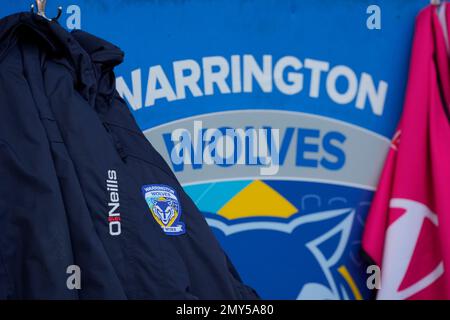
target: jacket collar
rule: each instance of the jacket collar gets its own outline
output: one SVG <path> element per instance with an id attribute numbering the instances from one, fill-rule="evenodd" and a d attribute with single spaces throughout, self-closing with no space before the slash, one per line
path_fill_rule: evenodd
<path id="1" fill-rule="evenodd" d="M 96 88 L 96 73 L 93 64 L 98 64 L 102 65 L 101 70 L 109 70 L 123 61 L 124 53 L 116 46 L 104 40 L 98 38 L 86 32 L 77 30 L 78 31 L 68 32 L 56 22 L 47 20 L 35 14 L 25 12 L 11 15 L 0 20 L 0 62 L 10 48 L 22 39 L 32 38 L 40 40 L 43 50 L 60 57 L 66 58 L 75 71 L 77 87 L 82 88 L 80 93 L 89 100 L 90 93 L 92 87 Z"/>

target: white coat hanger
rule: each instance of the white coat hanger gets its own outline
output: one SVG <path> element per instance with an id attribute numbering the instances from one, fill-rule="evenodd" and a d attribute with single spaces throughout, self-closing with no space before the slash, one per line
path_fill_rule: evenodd
<path id="1" fill-rule="evenodd" d="M 437 14 L 442 30 L 445 42 L 445 45 L 447 50 L 447 54 L 449 54 L 450 56 L 449 34 L 447 26 L 446 15 L 446 10 L 449 10 L 446 6 L 445 1 L 440 1 L 432 0 L 432 2 L 440 2 L 437 4 L 432 3 L 432 5 L 438 6 L 437 7 L 436 14 Z"/>
<path id="2" fill-rule="evenodd" d="M 62 6 L 58 7 L 58 12 L 56 17 L 52 18 L 48 18 L 45 13 L 46 4 L 47 0 L 35 0 L 37 9 L 37 13 L 36 14 L 50 21 L 57 21 L 60 17 L 62 13 Z M 31 6 L 31 12 L 35 13 L 34 12 L 35 10 L 35 6 L 33 3 Z"/>

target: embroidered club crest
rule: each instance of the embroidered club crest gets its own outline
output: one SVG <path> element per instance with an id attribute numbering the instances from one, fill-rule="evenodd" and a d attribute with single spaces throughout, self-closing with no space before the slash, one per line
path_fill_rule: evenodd
<path id="1" fill-rule="evenodd" d="M 164 185 L 144 185 L 142 188 L 142 192 L 152 215 L 167 235 L 180 235 L 185 233 L 185 227 L 184 223 L 180 221 L 181 213 L 181 208 L 175 190 L 168 186 Z"/>

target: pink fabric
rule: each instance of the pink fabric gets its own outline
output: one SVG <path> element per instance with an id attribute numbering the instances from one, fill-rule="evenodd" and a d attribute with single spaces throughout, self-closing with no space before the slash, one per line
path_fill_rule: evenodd
<path id="1" fill-rule="evenodd" d="M 450 111 L 450 71 L 443 33 L 436 12 L 436 7 L 430 6 L 422 11 L 417 18 L 411 58 L 409 76 L 402 117 L 392 142 L 365 227 L 362 244 L 364 250 L 381 268 L 381 287 L 378 293 L 377 299 L 450 299 L 450 123 L 446 113 Z M 450 5 L 446 9 L 448 30 L 450 30 Z"/>

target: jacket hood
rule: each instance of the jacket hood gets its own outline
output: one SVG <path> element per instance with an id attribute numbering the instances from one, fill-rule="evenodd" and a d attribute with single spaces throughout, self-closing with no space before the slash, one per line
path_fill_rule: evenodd
<path id="1" fill-rule="evenodd" d="M 69 32 L 59 25 L 59 23 L 54 21 L 49 21 L 35 14 L 27 12 L 22 12 L 8 16 L 0 20 L 0 62 L 7 53 L 9 49 L 18 43 L 23 40 L 32 40 L 40 44 L 44 51 L 58 57 L 63 57 L 67 59 L 75 71 L 76 80 L 78 88 L 82 88 L 82 94 L 88 96 L 88 88 L 96 87 L 96 73 L 93 68 L 93 64 L 100 64 L 103 70 L 110 70 L 123 61 L 124 55 L 123 51 L 116 46 L 108 42 L 83 31 L 78 30 Z"/>

